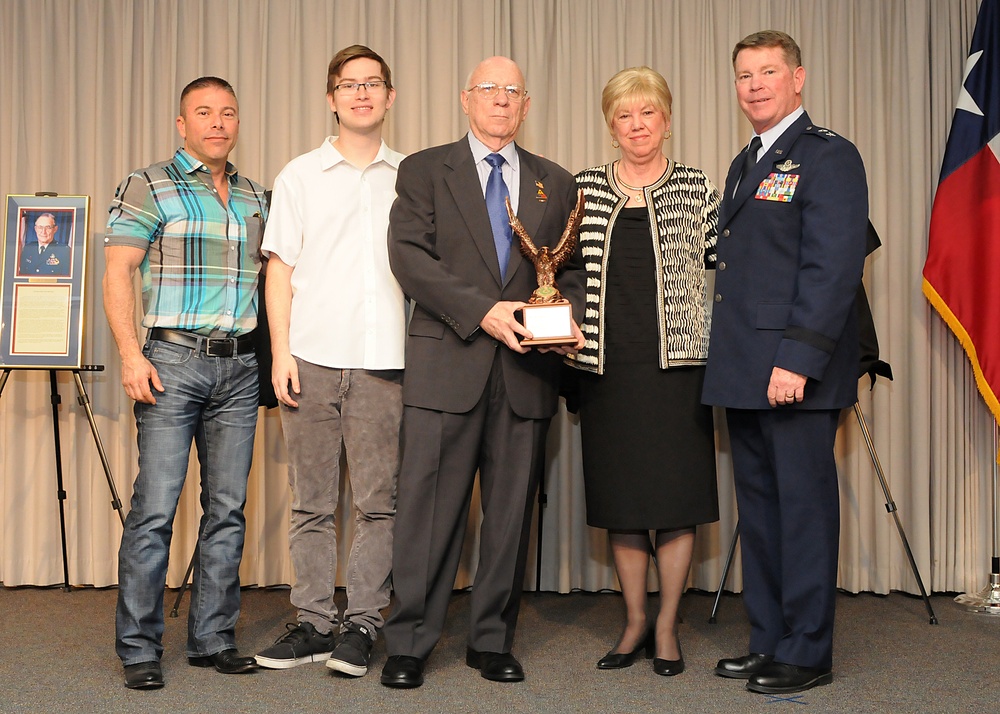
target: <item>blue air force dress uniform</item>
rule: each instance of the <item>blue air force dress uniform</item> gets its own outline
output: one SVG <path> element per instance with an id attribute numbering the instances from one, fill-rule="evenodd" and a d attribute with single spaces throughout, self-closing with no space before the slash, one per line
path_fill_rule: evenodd
<path id="1" fill-rule="evenodd" d="M 26 244 L 22 249 L 19 270 L 20 275 L 36 275 L 67 276 L 71 273 L 70 250 L 69 246 L 53 242 L 48 244 L 43 250 L 36 241 Z"/>
<path id="2" fill-rule="evenodd" d="M 865 169 L 855 145 L 830 131 L 816 126 L 803 111 L 741 180 L 745 151 L 737 156 L 729 170 L 720 215 L 714 310 L 703 396 L 704 403 L 726 408 L 732 449 L 740 523 L 744 581 L 744 601 L 751 625 L 750 652 L 774 656 L 775 661 L 806 667 L 830 669 L 839 537 L 839 494 L 833 448 L 840 410 L 856 402 L 859 358 L 858 322 L 853 303 L 861 280 L 865 254 L 868 205 Z M 803 401 L 771 409 L 766 394 L 774 366 L 807 376 Z"/>

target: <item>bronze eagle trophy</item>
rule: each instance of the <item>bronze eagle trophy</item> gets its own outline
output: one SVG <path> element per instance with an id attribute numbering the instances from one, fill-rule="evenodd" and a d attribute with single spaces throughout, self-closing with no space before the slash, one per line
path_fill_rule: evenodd
<path id="1" fill-rule="evenodd" d="M 524 325 L 532 334 L 532 338 L 521 340 L 522 345 L 552 346 L 574 344 L 572 310 L 570 303 L 563 297 L 555 283 L 555 275 L 570 259 L 577 245 L 579 229 L 584 215 L 584 195 L 580 189 L 577 203 L 570 215 L 562 235 L 554 249 L 547 246 L 537 247 L 513 211 L 509 198 L 505 201 L 512 232 L 518 236 L 520 253 L 534 265 L 538 286 L 522 309 Z"/>
<path id="2" fill-rule="evenodd" d="M 570 215 L 561 237 L 554 249 L 544 246 L 538 248 L 513 211 L 509 197 L 505 201 L 511 227 L 519 239 L 519 247 L 521 254 L 535 266 L 538 288 L 532 293 L 528 304 L 548 304 L 564 300 L 555 282 L 555 274 L 571 257 L 576 247 L 579 229 L 584 215 L 584 198 L 583 191 L 579 189 L 577 203 Z"/>

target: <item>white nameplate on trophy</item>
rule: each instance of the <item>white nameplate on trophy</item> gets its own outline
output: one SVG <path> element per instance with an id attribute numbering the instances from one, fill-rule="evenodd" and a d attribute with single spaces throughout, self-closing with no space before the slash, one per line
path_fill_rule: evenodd
<path id="1" fill-rule="evenodd" d="M 557 345 L 576 344 L 576 339 L 572 334 L 572 309 L 570 303 L 566 300 L 554 303 L 532 304 L 522 307 L 524 325 L 533 335 L 533 339 L 523 339 L 520 344 L 528 346 L 533 345 Z"/>

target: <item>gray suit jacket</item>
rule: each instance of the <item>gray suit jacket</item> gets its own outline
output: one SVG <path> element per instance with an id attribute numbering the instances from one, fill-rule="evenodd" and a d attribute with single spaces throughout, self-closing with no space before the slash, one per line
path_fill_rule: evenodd
<path id="1" fill-rule="evenodd" d="M 524 356 L 510 351 L 478 327 L 481 320 L 495 303 L 502 300 L 526 301 L 537 286 L 534 267 L 513 246 L 506 279 L 502 282 L 489 218 L 468 140 L 465 136 L 457 142 L 424 150 L 408 157 L 400 165 L 397 177 L 397 198 L 390 213 L 389 254 L 391 268 L 407 295 L 417 303 L 408 331 L 403 398 L 406 405 L 460 414 L 473 408 L 482 395 L 498 349 L 511 408 L 520 417 L 538 419 L 551 417 L 557 409 L 559 356 L 531 351 Z M 537 246 L 556 246 L 576 199 L 574 178 L 560 166 L 518 148 L 520 171 L 519 219 Z M 576 255 L 557 277 L 557 285 L 573 305 L 575 318 L 579 324 L 583 309 L 583 273 L 580 258 Z"/>

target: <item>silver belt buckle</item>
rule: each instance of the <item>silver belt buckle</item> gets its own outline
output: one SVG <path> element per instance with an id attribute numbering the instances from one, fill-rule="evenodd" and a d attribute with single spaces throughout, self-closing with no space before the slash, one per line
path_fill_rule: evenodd
<path id="1" fill-rule="evenodd" d="M 237 354 L 237 342 L 235 337 L 227 338 L 206 338 L 205 347 L 205 355 L 212 357 L 231 357 Z"/>

